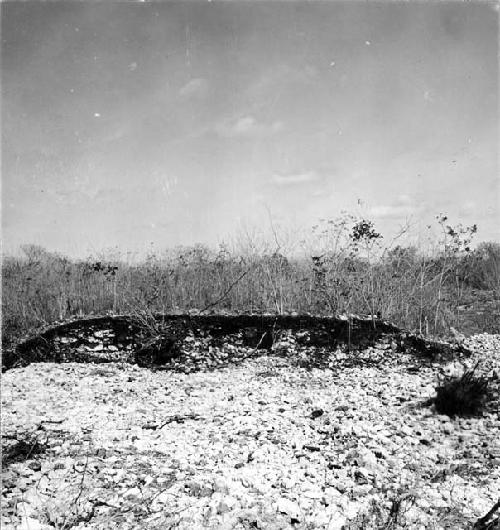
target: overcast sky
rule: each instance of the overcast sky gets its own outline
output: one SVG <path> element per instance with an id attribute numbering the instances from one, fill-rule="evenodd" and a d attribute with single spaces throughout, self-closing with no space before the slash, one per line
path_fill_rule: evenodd
<path id="1" fill-rule="evenodd" d="M 308 228 L 320 218 L 335 218 L 342 209 L 360 212 L 374 220 L 380 232 L 390 234 L 408 217 L 425 224 L 444 211 L 453 223 L 479 224 L 479 240 L 500 240 L 498 153 L 498 10 L 489 3 L 241 2 L 77 2 L 3 2 L 2 7 L 2 197 L 4 251 L 8 252 L 25 242 L 80 256 L 108 247 L 142 251 L 152 243 L 158 248 L 197 242 L 215 244 L 241 226 L 268 226 L 270 217 L 280 226 Z"/>

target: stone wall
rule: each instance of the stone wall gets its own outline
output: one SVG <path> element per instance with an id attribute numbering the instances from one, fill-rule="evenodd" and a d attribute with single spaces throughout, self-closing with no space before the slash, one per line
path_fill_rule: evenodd
<path id="1" fill-rule="evenodd" d="M 354 317 L 350 321 L 345 317 L 316 317 L 308 315 L 155 315 L 148 323 L 129 315 L 117 315 L 86 318 L 67 322 L 46 328 L 19 343 L 13 352 L 4 352 L 2 359 L 2 370 L 35 362 L 130 362 L 145 366 L 159 364 L 165 364 L 178 355 L 184 339 L 188 336 L 210 336 L 215 340 L 229 339 L 237 334 L 244 345 L 250 348 L 270 350 L 282 331 L 289 330 L 301 340 L 307 340 L 309 346 L 321 348 L 345 348 L 349 350 L 359 350 L 372 345 L 384 338 L 402 350 L 410 348 L 414 352 L 431 358 L 441 353 L 453 354 L 458 348 L 441 343 L 434 343 L 404 332 L 388 322 Z"/>

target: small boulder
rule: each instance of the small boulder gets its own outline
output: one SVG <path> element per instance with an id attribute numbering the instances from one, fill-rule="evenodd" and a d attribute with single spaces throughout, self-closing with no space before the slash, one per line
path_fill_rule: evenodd
<path id="1" fill-rule="evenodd" d="M 316 409 L 311 412 L 311 419 L 315 419 L 322 416 L 324 414 L 324 410 L 320 408 L 318 409 Z"/>
<path id="2" fill-rule="evenodd" d="M 300 507 L 296 502 L 286 498 L 282 497 L 277 500 L 276 506 L 276 510 L 280 513 L 285 514 L 291 518 L 295 519 L 300 521 L 301 517 L 301 511 Z"/>

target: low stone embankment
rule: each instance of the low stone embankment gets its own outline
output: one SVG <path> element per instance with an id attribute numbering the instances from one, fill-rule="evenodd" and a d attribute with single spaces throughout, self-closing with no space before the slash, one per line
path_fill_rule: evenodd
<path id="1" fill-rule="evenodd" d="M 4 370 L 17 366 L 24 366 L 32 362 L 130 362 L 145 366 L 170 364 L 173 368 L 177 363 L 171 361 L 181 357 L 184 339 L 189 336 L 212 339 L 209 345 L 215 347 L 225 340 L 256 349 L 272 350 L 284 333 L 292 333 L 301 346 L 322 347 L 332 349 L 339 347 L 352 351 L 359 351 L 382 340 L 397 351 L 411 351 L 417 355 L 433 359 L 442 357 L 451 358 L 471 353 L 461 346 L 428 341 L 405 332 L 385 321 L 359 318 L 327 317 L 316 317 L 307 315 L 287 316 L 259 315 L 158 315 L 146 322 L 136 317 L 124 315 L 86 318 L 54 325 L 21 342 L 14 351 L 4 353 L 2 360 Z"/>

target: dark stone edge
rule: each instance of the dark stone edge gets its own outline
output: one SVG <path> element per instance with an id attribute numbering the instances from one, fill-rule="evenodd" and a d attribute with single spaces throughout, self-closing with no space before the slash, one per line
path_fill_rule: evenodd
<path id="1" fill-rule="evenodd" d="M 166 314 L 156 313 L 151 315 L 155 322 L 172 329 L 222 328 L 222 335 L 234 333 L 246 328 L 254 328 L 263 333 L 276 329 L 290 329 L 295 331 L 308 330 L 321 330 L 331 337 L 330 345 L 343 345 L 353 349 L 365 347 L 386 336 L 391 336 L 396 342 L 400 351 L 409 350 L 419 356 L 433 361 L 444 360 L 462 355 L 468 356 L 472 352 L 461 346 L 429 340 L 417 335 L 407 332 L 384 320 L 354 317 L 349 320 L 338 316 L 316 316 L 308 314 L 292 315 L 250 314 Z M 14 367 L 25 366 L 31 362 L 58 361 L 50 356 L 49 351 L 53 339 L 86 326 L 117 329 L 126 327 L 132 333 L 139 334 L 146 329 L 139 316 L 123 315 L 102 315 L 81 318 L 48 326 L 19 342 L 12 350 L 2 352 L 2 372 Z M 89 354 L 87 362 L 97 362 Z M 142 348 L 138 345 L 137 352 Z"/>

